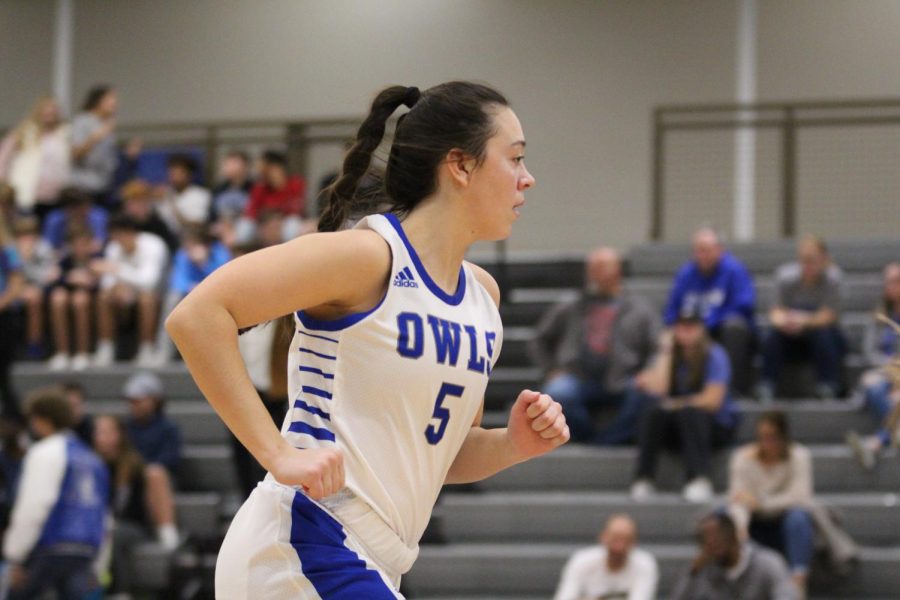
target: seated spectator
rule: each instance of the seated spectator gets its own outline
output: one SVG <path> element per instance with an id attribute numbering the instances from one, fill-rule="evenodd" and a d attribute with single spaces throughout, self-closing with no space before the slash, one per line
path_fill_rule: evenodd
<path id="1" fill-rule="evenodd" d="M 221 167 L 221 181 L 215 190 L 214 197 L 211 208 L 210 222 L 226 221 L 230 223 L 238 219 L 244 212 L 247 206 L 253 184 L 250 171 L 250 159 L 247 153 L 239 150 L 232 150 L 225 155 Z"/>
<path id="2" fill-rule="evenodd" d="M 104 536 L 109 479 L 107 471 L 101 460 L 70 431 L 71 415 L 68 405 L 57 388 L 46 388 L 33 393 L 25 406 L 30 428 L 39 439 L 26 453 L 17 497 L 3 545 L 4 556 L 10 565 L 9 579 L 11 586 L 10 600 L 39 598 L 49 591 L 55 591 L 58 598 L 84 598 L 100 593 L 100 586 L 94 571 L 94 563 Z"/>
<path id="3" fill-rule="evenodd" d="M 25 425 L 18 420 L 0 415 L 0 532 L 5 532 L 9 524 L 9 519 L 17 493 L 22 465 L 26 450 L 24 439 L 26 435 Z"/>
<path id="4" fill-rule="evenodd" d="M 157 340 L 157 357 L 156 366 L 161 366 L 173 359 L 174 345 L 164 327 L 164 319 L 191 290 L 216 269 L 230 260 L 230 251 L 211 236 L 207 227 L 192 227 L 184 230 L 182 247 L 175 255 L 170 273 L 168 290 L 162 313 Z"/>
<path id="5" fill-rule="evenodd" d="M 21 324 L 21 316 L 17 306 L 17 300 L 21 297 L 24 284 L 23 267 L 4 216 L 0 213 L 0 341 L 0 401 L 2 401 L 2 415 L 15 418 L 21 416 L 17 396 L 10 380 L 9 373 L 20 340 Z"/>
<path id="6" fill-rule="evenodd" d="M 118 97 L 116 90 L 106 84 L 99 84 L 91 88 L 88 92 L 81 112 L 74 117 L 71 128 L 72 166 L 70 181 L 71 185 L 85 192 L 101 205 L 107 206 L 108 197 L 119 162 L 116 134 L 117 123 Z"/>
<path id="7" fill-rule="evenodd" d="M 693 259 L 681 267 L 677 273 L 664 312 L 666 326 L 672 326 L 680 313 L 696 311 L 700 313 L 712 338 L 724 347 L 728 354 L 732 367 L 732 389 L 739 393 L 750 394 L 751 363 L 754 333 L 755 289 L 752 276 L 740 260 L 726 250 L 717 233 L 711 228 L 700 228 L 693 236 Z"/>
<path id="8" fill-rule="evenodd" d="M 90 364 L 89 356 L 92 340 L 91 317 L 101 278 L 92 268 L 92 264 L 100 255 L 95 251 L 94 241 L 89 230 L 75 223 L 68 233 L 68 241 L 63 258 L 59 261 L 57 280 L 50 286 L 49 293 L 50 314 L 55 348 L 55 353 L 48 362 L 49 369 L 53 371 L 71 370 L 80 371 L 86 369 Z M 72 321 L 74 321 L 75 345 L 71 344 Z"/>
<path id="9" fill-rule="evenodd" d="M 649 552 L 635 547 L 637 540 L 637 527 L 632 518 L 624 514 L 610 516 L 598 540 L 599 544 L 574 553 L 565 566 L 554 600 L 569 600 L 619 598 L 630 600 L 655 600 L 659 575 L 656 560 Z"/>
<path id="10" fill-rule="evenodd" d="M 866 330 L 864 345 L 868 362 L 877 366 L 863 375 L 861 385 L 866 409 L 879 420 L 879 428 L 874 434 L 862 437 L 854 431 L 847 433 L 847 441 L 862 466 L 868 470 L 873 469 L 881 453 L 893 446 L 900 415 L 900 379 L 895 361 L 900 361 L 900 263 L 891 263 L 885 269 L 884 297 L 877 310 L 878 318 L 872 320 Z"/>
<path id="11" fill-rule="evenodd" d="M 561 404 L 574 441 L 602 444 L 621 444 L 633 440 L 640 411 L 640 403 L 625 405 L 626 391 L 634 376 L 646 367 L 655 350 L 660 324 L 655 312 L 644 299 L 622 289 L 621 259 L 612 248 L 599 248 L 588 256 L 586 265 L 587 289 L 578 299 L 556 305 L 541 319 L 529 347 L 533 360 L 547 373 L 544 391 Z M 596 431 L 591 410 L 602 407 L 622 409 L 618 418 L 603 431 Z"/>
<path id="12" fill-rule="evenodd" d="M 736 525 L 729 515 L 722 513 L 716 513 L 701 519 L 698 532 L 700 551 L 693 560 L 689 571 L 680 578 L 669 598 L 673 600 L 799 600 L 800 596 L 792 582 L 787 568 L 782 557 L 772 550 L 761 547 L 750 541 L 741 543 Z"/>
<path id="13" fill-rule="evenodd" d="M 85 405 L 85 394 L 83 386 L 77 381 L 71 380 L 62 384 L 61 388 L 64 396 L 69 405 L 72 415 L 72 424 L 71 429 L 79 438 L 83 442 L 88 445 L 93 446 L 94 442 L 93 434 L 94 430 L 94 419 L 87 411 Z"/>
<path id="14" fill-rule="evenodd" d="M 737 409 L 729 391 L 730 366 L 726 352 L 708 337 L 700 313 L 689 313 L 679 317 L 672 332 L 664 334 L 655 363 L 636 380 L 637 388 L 642 394 L 644 405 L 638 437 L 639 457 L 635 481 L 630 491 L 635 500 L 647 500 L 655 491 L 652 483 L 660 453 L 665 448 L 683 451 L 687 483 L 683 490 L 684 498 L 691 502 L 706 502 L 711 499 L 713 491 L 710 479 L 712 451 L 730 443 L 738 422 Z"/>
<path id="15" fill-rule="evenodd" d="M 94 249 L 98 251 L 102 249 L 107 238 L 108 213 L 103 209 L 93 205 L 93 201 L 90 195 L 73 188 L 65 188 L 61 195 L 60 208 L 49 213 L 44 223 L 42 237 L 58 251 L 64 246 L 68 229 L 74 223 L 88 228 L 92 233 L 94 241 Z"/>
<path id="16" fill-rule="evenodd" d="M 122 213 L 128 216 L 134 220 L 139 231 L 155 234 L 165 242 L 170 252 L 174 253 L 180 245 L 179 237 L 159 215 L 155 206 L 156 202 L 153 189 L 147 182 L 139 179 L 134 179 L 123 185 L 119 193 L 122 200 Z"/>
<path id="17" fill-rule="evenodd" d="M 260 221 L 263 214 L 274 212 L 279 214 L 283 219 L 280 241 L 291 239 L 305 231 L 303 220 L 305 207 L 305 181 L 298 176 L 288 174 L 287 160 L 284 154 L 276 151 L 266 151 L 261 158 L 259 180 L 251 189 L 250 198 L 244 212 L 245 219 L 237 227 L 237 243 L 246 243 L 252 240 L 252 226 L 261 226 Z"/>
<path id="18" fill-rule="evenodd" d="M 805 596 L 807 578 L 812 560 L 814 547 L 814 523 L 809 511 L 813 498 L 813 478 L 811 454 L 807 448 L 790 440 L 787 418 L 783 412 L 768 412 L 759 419 L 756 430 L 756 441 L 737 449 L 732 456 L 729 472 L 729 497 L 738 525 L 748 528 L 752 539 L 785 555 L 801 597 Z"/>
<path id="19" fill-rule="evenodd" d="M 757 391 L 758 398 L 765 401 L 772 399 L 780 378 L 783 364 L 788 360 L 813 361 L 816 368 L 816 396 L 820 398 L 835 398 L 839 392 L 845 347 L 844 339 L 838 325 L 840 307 L 842 272 L 831 260 L 826 244 L 816 237 L 808 236 L 801 241 L 798 247 L 798 261 L 778 267 L 775 276 L 775 302 L 769 314 L 771 329 L 764 343 L 762 379 Z"/>
<path id="20" fill-rule="evenodd" d="M 41 238 L 38 220 L 33 217 L 25 217 L 17 220 L 14 226 L 14 234 L 16 246 L 23 267 L 24 285 L 20 299 L 25 306 L 27 324 L 26 331 L 26 358 L 37 359 L 43 358 L 45 351 L 44 313 L 46 292 L 49 285 L 58 278 L 58 270 L 56 256 L 51 246 Z"/>
<path id="21" fill-rule="evenodd" d="M 135 222 L 129 217 L 120 214 L 110 224 L 111 240 L 104 253 L 104 258 L 93 263 L 92 268 L 102 276 L 97 305 L 98 342 L 94 360 L 94 366 L 102 367 L 111 365 L 115 357 L 114 338 L 118 313 L 137 305 L 140 346 L 134 362 L 139 366 L 152 365 L 155 359 L 154 343 L 161 285 L 168 260 L 168 254 L 165 244 L 158 236 L 138 231 Z"/>
<path id="22" fill-rule="evenodd" d="M 158 540 L 168 549 L 174 549 L 178 544 L 178 534 L 175 522 L 174 493 L 174 477 L 181 458 L 181 435 L 178 426 L 164 415 L 164 387 L 159 377 L 150 372 L 139 372 L 131 377 L 124 386 L 123 395 L 129 402 L 129 415 L 125 423 L 128 437 L 145 463 L 144 477 L 147 488 L 146 499 L 152 521 L 156 524 Z"/>
<path id="23" fill-rule="evenodd" d="M 18 209 L 24 213 L 34 213 L 41 220 L 58 202 L 60 191 L 68 182 L 70 167 L 69 128 L 63 124 L 58 103 L 51 97 L 43 97 L 36 102 L 31 114 L 9 133 L 0 144 L 0 181 L 7 181 L 15 190 Z"/>
<path id="24" fill-rule="evenodd" d="M 207 222 L 211 204 L 211 196 L 210 191 L 194 182 L 200 167 L 192 156 L 177 154 L 170 156 L 167 162 L 169 190 L 164 193 L 158 208 L 161 216 L 173 232 L 180 233 L 184 227 L 201 225 Z"/>

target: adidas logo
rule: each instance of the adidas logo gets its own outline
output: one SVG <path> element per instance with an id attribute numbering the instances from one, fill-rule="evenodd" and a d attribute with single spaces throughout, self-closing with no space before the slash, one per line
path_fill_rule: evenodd
<path id="1" fill-rule="evenodd" d="M 397 287 L 417 288 L 418 284 L 408 266 L 403 268 L 400 272 L 398 272 L 393 281 L 393 285 Z"/>

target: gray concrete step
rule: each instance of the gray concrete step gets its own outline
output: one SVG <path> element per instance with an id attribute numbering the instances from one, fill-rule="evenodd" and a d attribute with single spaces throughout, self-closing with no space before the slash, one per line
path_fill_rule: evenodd
<path id="1" fill-rule="evenodd" d="M 642 543 L 680 543 L 689 538 L 699 517 L 715 507 L 724 505 L 727 499 L 721 495 L 708 505 L 702 506 L 687 503 L 677 494 L 660 494 L 651 501 L 635 503 L 625 493 L 516 491 L 505 493 L 444 493 L 434 513 L 446 538 L 451 542 L 566 542 L 592 544 L 604 521 L 612 514 L 628 512 L 637 520 Z M 858 543 L 874 546 L 890 546 L 900 544 L 900 513 L 897 494 L 892 493 L 861 493 L 857 494 L 820 494 L 819 500 L 838 510 L 847 531 Z"/>
<path id="2" fill-rule="evenodd" d="M 77 373 L 64 372 L 60 373 L 48 371 L 45 363 L 27 362 L 19 362 L 14 365 L 12 371 L 12 380 L 17 389 L 23 393 L 35 388 L 47 385 L 60 384 L 70 381 L 76 381 L 85 387 L 86 398 L 109 399 L 120 398 L 123 387 L 128 378 L 138 371 L 129 363 L 118 363 L 110 367 L 99 369 L 93 368 Z M 179 362 L 156 371 L 163 379 L 166 395 L 169 400 L 189 399 L 197 399 L 202 397 L 187 369 Z"/>

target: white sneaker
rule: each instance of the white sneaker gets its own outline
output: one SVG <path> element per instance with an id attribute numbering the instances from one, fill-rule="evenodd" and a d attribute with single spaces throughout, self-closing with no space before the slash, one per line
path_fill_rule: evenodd
<path id="1" fill-rule="evenodd" d="M 48 362 L 48 367 L 50 371 L 58 372 L 68 370 L 70 365 L 69 355 L 64 353 L 56 353 Z"/>
<path id="2" fill-rule="evenodd" d="M 683 498 L 689 502 L 699 504 L 708 502 L 713 498 L 714 492 L 710 480 L 704 477 L 696 477 L 683 487 Z"/>
<path id="3" fill-rule="evenodd" d="M 71 364 L 71 369 L 74 371 L 82 371 L 86 369 L 90 366 L 90 358 L 88 354 L 84 353 L 79 353 L 73 357 Z"/>
<path id="4" fill-rule="evenodd" d="M 165 549 L 169 551 L 173 551 L 179 546 L 179 537 L 177 529 L 174 525 L 169 524 L 160 526 L 157 531 L 158 536 L 158 540 Z"/>
<path id="5" fill-rule="evenodd" d="M 93 358 L 93 367 L 108 367 L 113 364 L 115 356 L 115 350 L 113 342 L 110 340 L 103 340 L 98 342 L 97 349 Z"/>
<path id="6" fill-rule="evenodd" d="M 639 502 L 645 502 L 650 500 L 657 493 L 654 485 L 649 479 L 640 479 L 631 484 L 630 493 L 632 500 Z"/>
<path id="7" fill-rule="evenodd" d="M 149 343 L 142 343 L 134 359 L 134 363 L 136 367 L 144 369 L 152 368 L 156 366 L 157 356 L 153 345 Z"/>

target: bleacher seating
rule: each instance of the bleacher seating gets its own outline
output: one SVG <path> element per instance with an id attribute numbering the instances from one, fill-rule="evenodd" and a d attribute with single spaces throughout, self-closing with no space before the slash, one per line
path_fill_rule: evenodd
<path id="1" fill-rule="evenodd" d="M 434 529 L 447 544 L 423 545 L 418 562 L 403 581 L 410 598 L 524 599 L 550 596 L 564 562 L 574 548 L 591 543 L 607 515 L 624 510 L 634 513 L 641 529 L 642 543 L 660 559 L 663 593 L 692 558 L 691 525 L 702 508 L 684 503 L 676 493 L 682 470 L 666 456 L 660 470 L 661 496 L 648 504 L 632 504 L 626 493 L 635 461 L 634 448 L 608 450 L 570 445 L 548 456 L 511 469 L 477 485 L 445 490 L 435 511 Z M 884 461 L 871 473 L 860 469 L 841 440 L 847 428 L 866 429 L 874 425 L 852 399 L 826 402 L 810 400 L 777 403 L 789 413 L 796 438 L 813 448 L 817 493 L 842 511 L 848 531 L 865 547 L 860 567 L 849 578 L 837 579 L 819 571 L 811 582 L 813 598 L 895 598 L 900 585 L 900 548 L 896 544 L 900 518 L 895 492 L 900 494 L 900 474 L 894 461 Z M 141 552 L 148 570 L 141 586 L 164 595 L 175 570 L 201 574 L 211 583 L 216 545 L 237 505 L 236 483 L 226 431 L 181 364 L 162 370 L 168 394 L 167 413 L 182 426 L 185 444 L 177 504 L 179 528 L 205 542 L 170 561 L 151 543 Z M 581 259 L 554 257 L 510 262 L 505 269 L 485 265 L 504 281 L 505 347 L 486 394 L 486 426 L 503 426 L 508 405 L 522 388 L 538 385 L 539 372 L 530 365 L 525 348 L 535 322 L 552 303 L 575 293 L 582 279 Z M 851 376 L 855 378 L 864 366 L 860 352 L 861 330 L 877 300 L 882 265 L 900 255 L 900 240 L 880 242 L 836 242 L 831 245 L 836 261 L 844 268 L 850 283 L 842 321 L 851 339 Z M 73 375 L 48 373 L 43 365 L 21 363 L 14 369 L 14 382 L 22 393 L 39 385 L 76 378 L 85 385 L 90 411 L 124 414 L 127 406 L 120 398 L 121 387 L 132 370 L 125 365 Z M 673 272 L 689 253 L 686 244 L 641 246 L 628 255 L 629 286 L 661 305 Z M 792 257 L 793 243 L 751 243 L 733 248 L 757 276 L 762 307 L 768 306 L 771 269 Z M 738 438 L 749 440 L 759 403 L 741 400 L 745 416 Z M 726 455 L 719 455 L 715 467 L 716 490 L 723 491 Z"/>

